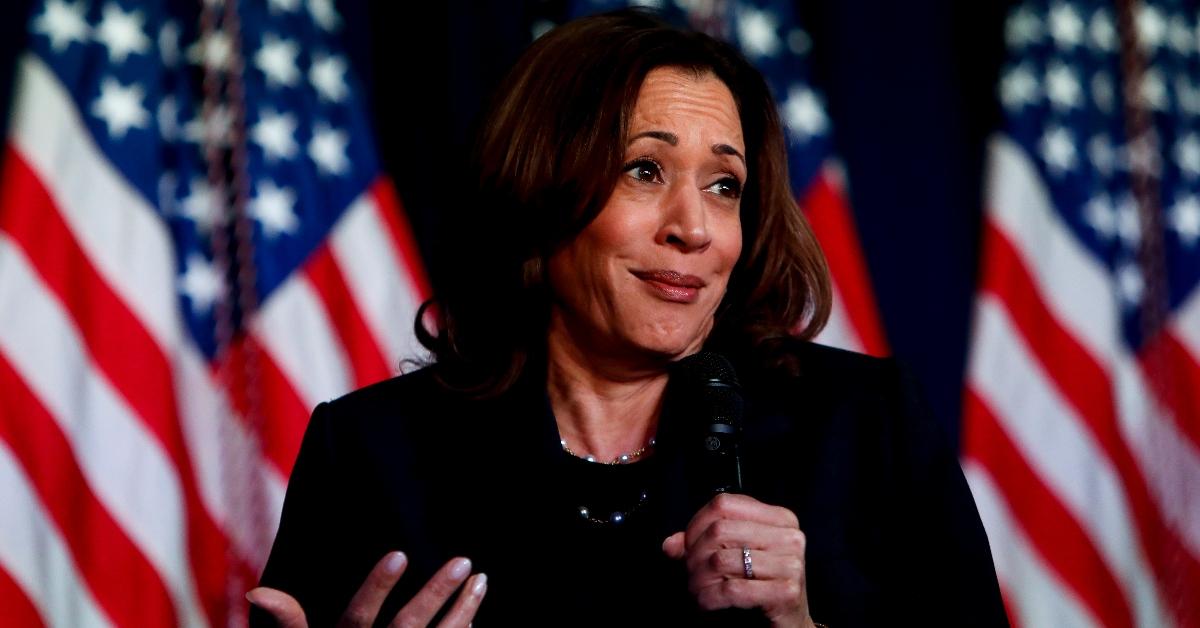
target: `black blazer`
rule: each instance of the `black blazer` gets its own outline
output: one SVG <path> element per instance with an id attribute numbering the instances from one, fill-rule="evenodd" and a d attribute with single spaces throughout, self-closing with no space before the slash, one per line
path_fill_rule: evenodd
<path id="1" fill-rule="evenodd" d="M 659 545 L 668 534 L 683 529 L 699 505 L 690 454 L 681 445 L 688 424 L 669 397 L 660 424 L 652 480 L 652 508 L 627 531 L 598 534 L 581 528 L 574 504 L 573 461 L 562 452 L 541 374 L 532 374 L 505 395 L 488 401 L 469 400 L 441 389 L 428 368 L 351 393 L 315 409 L 291 478 L 279 530 L 261 583 L 293 594 L 306 610 L 311 626 L 333 625 L 369 570 L 390 549 L 406 551 L 411 564 L 384 609 L 386 619 L 448 558 L 464 554 L 489 576 L 489 588 L 475 625 L 540 624 L 747 625 L 749 615 L 699 613 L 687 592 L 685 566 L 663 557 Z M 813 618 L 834 628 L 857 626 L 1007 626 L 985 533 L 957 460 L 894 362 L 797 341 L 791 348 L 802 367 L 798 377 L 735 359 L 747 403 L 741 460 L 746 494 L 796 512 L 807 539 L 807 589 Z"/>

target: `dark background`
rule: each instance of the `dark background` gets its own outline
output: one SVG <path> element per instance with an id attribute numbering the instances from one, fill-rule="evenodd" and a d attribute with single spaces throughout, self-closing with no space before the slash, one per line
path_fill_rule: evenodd
<path id="1" fill-rule="evenodd" d="M 999 109 L 993 94 L 1003 56 L 1003 22 L 1008 0 L 954 1 L 825 0 L 796 3 L 801 23 L 813 39 L 811 58 L 817 83 L 825 92 L 837 146 L 848 176 L 850 197 L 892 353 L 915 372 L 936 415 L 957 442 L 962 373 L 966 355 L 982 207 L 981 182 L 985 139 L 998 123 Z M 452 237 L 441 222 L 444 192 L 468 178 L 462 163 L 476 118 L 489 92 L 530 39 L 530 22 L 537 16 L 563 14 L 561 3 L 533 1 L 397 2 L 393 0 L 339 0 L 336 5 L 345 19 L 346 46 L 371 95 L 385 166 L 395 180 L 426 261 L 438 233 Z M 33 0 L 8 0 L 0 14 L 0 111 L 6 120 L 14 61 L 23 47 Z"/>

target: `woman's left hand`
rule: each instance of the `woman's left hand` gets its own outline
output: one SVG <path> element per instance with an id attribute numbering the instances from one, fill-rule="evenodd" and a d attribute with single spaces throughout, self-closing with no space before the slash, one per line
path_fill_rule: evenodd
<path id="1" fill-rule="evenodd" d="M 720 494 L 707 503 L 692 519 L 685 531 L 673 534 L 664 541 L 663 550 L 669 557 L 685 560 L 689 571 L 689 588 L 702 609 L 709 610 L 731 607 L 760 608 L 775 627 L 811 628 L 814 624 L 809 616 L 805 579 L 805 536 L 799 529 L 797 517 L 789 509 L 765 504 L 746 495 Z M 746 569 L 743 548 L 750 550 L 751 569 Z"/>

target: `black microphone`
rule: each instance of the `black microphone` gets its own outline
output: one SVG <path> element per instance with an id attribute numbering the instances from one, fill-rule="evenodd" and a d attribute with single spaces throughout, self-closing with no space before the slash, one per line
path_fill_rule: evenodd
<path id="1" fill-rule="evenodd" d="M 734 368 L 727 359 L 718 353 L 700 352 L 679 361 L 677 365 L 689 414 L 698 417 L 700 430 L 691 432 L 698 458 L 701 486 L 708 490 L 710 496 L 726 492 L 741 492 L 742 484 L 739 448 L 741 436 L 744 402 Z"/>

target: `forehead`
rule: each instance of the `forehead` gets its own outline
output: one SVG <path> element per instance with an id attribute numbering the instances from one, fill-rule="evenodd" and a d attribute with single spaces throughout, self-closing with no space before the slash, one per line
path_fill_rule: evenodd
<path id="1" fill-rule="evenodd" d="M 697 74 L 676 68 L 660 67 L 648 73 L 640 89 L 630 124 L 630 134 L 652 129 L 668 131 L 681 135 L 689 131 L 702 131 L 714 136 L 705 139 L 730 144 L 740 150 L 744 148 L 739 114 L 731 92 L 723 82 L 710 73 Z"/>

